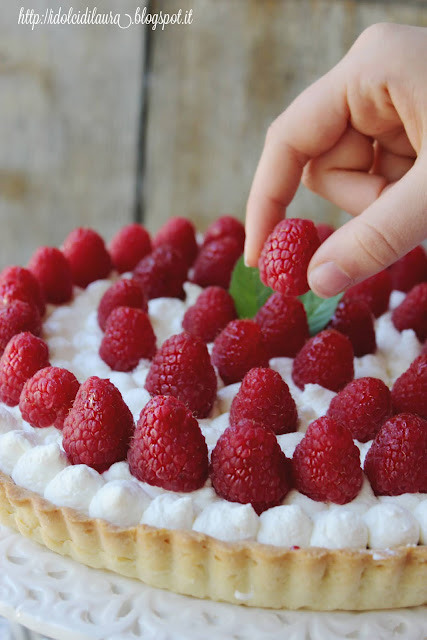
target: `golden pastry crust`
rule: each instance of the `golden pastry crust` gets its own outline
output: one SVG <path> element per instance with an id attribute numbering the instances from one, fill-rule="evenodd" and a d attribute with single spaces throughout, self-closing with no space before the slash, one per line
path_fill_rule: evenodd
<path id="1" fill-rule="evenodd" d="M 187 595 L 249 606 L 296 609 L 329 610 L 358 610 L 381 609 L 415 606 L 427 603 L 427 546 L 401 547 L 394 550 L 374 553 L 368 550 L 284 549 L 252 542 L 225 543 L 197 532 L 161 529 L 143 525 L 127 528 L 120 528 L 100 519 L 93 519 L 73 509 L 57 507 L 37 494 L 17 486 L 10 477 L 0 472 L 0 522 L 54 551 L 91 567 L 108 569 L 128 577 L 137 578 L 149 585 Z"/>

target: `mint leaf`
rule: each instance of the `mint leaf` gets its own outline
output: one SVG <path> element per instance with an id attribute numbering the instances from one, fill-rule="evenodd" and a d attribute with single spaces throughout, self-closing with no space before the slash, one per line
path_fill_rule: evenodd
<path id="1" fill-rule="evenodd" d="M 331 298 L 325 299 L 318 297 L 311 290 L 299 297 L 303 304 L 306 310 L 310 334 L 312 336 L 324 329 L 333 315 L 338 304 L 343 294 L 339 294 Z"/>
<path id="2" fill-rule="evenodd" d="M 253 318 L 269 297 L 273 292 L 271 288 L 267 287 L 261 282 L 258 269 L 254 267 L 246 267 L 244 263 L 243 256 L 241 256 L 235 266 L 232 274 L 229 292 L 233 298 L 239 318 Z"/>
<path id="3" fill-rule="evenodd" d="M 229 292 L 233 298 L 238 316 L 240 318 L 253 318 L 257 312 L 264 304 L 273 292 L 271 288 L 267 287 L 261 282 L 258 269 L 253 267 L 245 267 L 243 256 L 237 261 L 232 274 Z M 343 294 L 339 294 L 333 298 L 325 299 L 318 297 L 311 290 L 299 297 L 303 304 L 306 312 L 311 337 L 324 329 L 333 315 L 338 304 Z"/>

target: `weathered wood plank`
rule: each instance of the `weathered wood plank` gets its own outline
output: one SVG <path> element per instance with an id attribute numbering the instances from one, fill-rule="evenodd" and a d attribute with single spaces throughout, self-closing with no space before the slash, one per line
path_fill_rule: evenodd
<path id="1" fill-rule="evenodd" d="M 427 4 L 414 1 L 381 2 L 353 0 L 180 0 L 179 5 L 183 10 L 193 8 L 192 26 L 175 27 L 154 33 L 148 119 L 146 169 L 143 196 L 148 226 L 154 230 L 171 215 L 191 215 L 202 229 L 219 214 L 229 212 L 243 218 L 246 199 L 268 125 L 303 88 L 330 68 L 341 58 L 364 28 L 376 22 L 385 21 L 427 25 Z M 338 222 L 344 216 L 333 206 L 301 188 L 290 208 L 290 213 Z M 161 9 L 173 12 L 177 0 L 162 0 Z"/>
<path id="2" fill-rule="evenodd" d="M 0 31 L 0 267 L 12 262 L 25 264 L 38 244 L 60 244 L 69 230 L 78 225 L 90 225 L 102 230 L 107 238 L 122 224 L 132 219 L 134 207 L 137 139 L 142 70 L 143 29 L 135 26 L 123 30 L 114 25 L 68 26 L 37 26 L 33 31 L 29 25 L 18 25 L 19 4 L 7 2 L 2 9 Z M 100 3 L 77 0 L 71 3 L 76 13 L 98 3 L 98 11 L 131 12 L 145 3 L 137 0 L 127 0 L 119 4 L 114 0 L 104 0 Z M 40 13 L 51 7 L 56 10 L 55 3 L 40 0 L 27 4 Z"/>

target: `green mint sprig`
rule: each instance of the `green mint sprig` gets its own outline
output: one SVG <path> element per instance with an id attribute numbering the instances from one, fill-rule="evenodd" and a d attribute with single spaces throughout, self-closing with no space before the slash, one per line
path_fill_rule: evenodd
<path id="1" fill-rule="evenodd" d="M 237 313 L 240 318 L 253 318 L 257 312 L 264 304 L 273 292 L 271 288 L 267 287 L 261 282 L 258 269 L 253 267 L 246 267 L 242 256 L 237 262 L 233 271 L 229 291 L 234 301 Z M 306 312 L 311 337 L 324 329 L 333 315 L 343 294 L 339 294 L 333 298 L 325 299 L 316 296 L 311 290 L 299 297 L 303 304 Z"/>
<path id="2" fill-rule="evenodd" d="M 245 266 L 243 256 L 241 256 L 237 262 L 232 273 L 229 292 L 233 298 L 239 318 L 253 318 L 257 312 L 264 304 L 273 292 L 271 288 L 267 287 L 261 282 L 258 268 Z"/>

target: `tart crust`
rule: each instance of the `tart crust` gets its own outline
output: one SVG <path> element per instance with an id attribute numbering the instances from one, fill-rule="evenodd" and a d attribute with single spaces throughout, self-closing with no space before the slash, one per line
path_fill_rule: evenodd
<path id="1" fill-rule="evenodd" d="M 37 494 L 16 485 L 10 477 L 0 472 L 0 522 L 52 550 L 91 567 L 111 570 L 122 575 L 138 579 L 151 586 L 170 590 L 185 595 L 251 606 L 275 608 L 325 610 L 371 610 L 415 606 L 427 603 L 427 546 L 411 546 L 382 551 L 371 550 L 285 549 L 249 541 L 228 543 L 191 531 L 160 529 L 144 525 L 122 529 L 103 520 L 91 518 L 73 509 L 55 506 Z"/>

